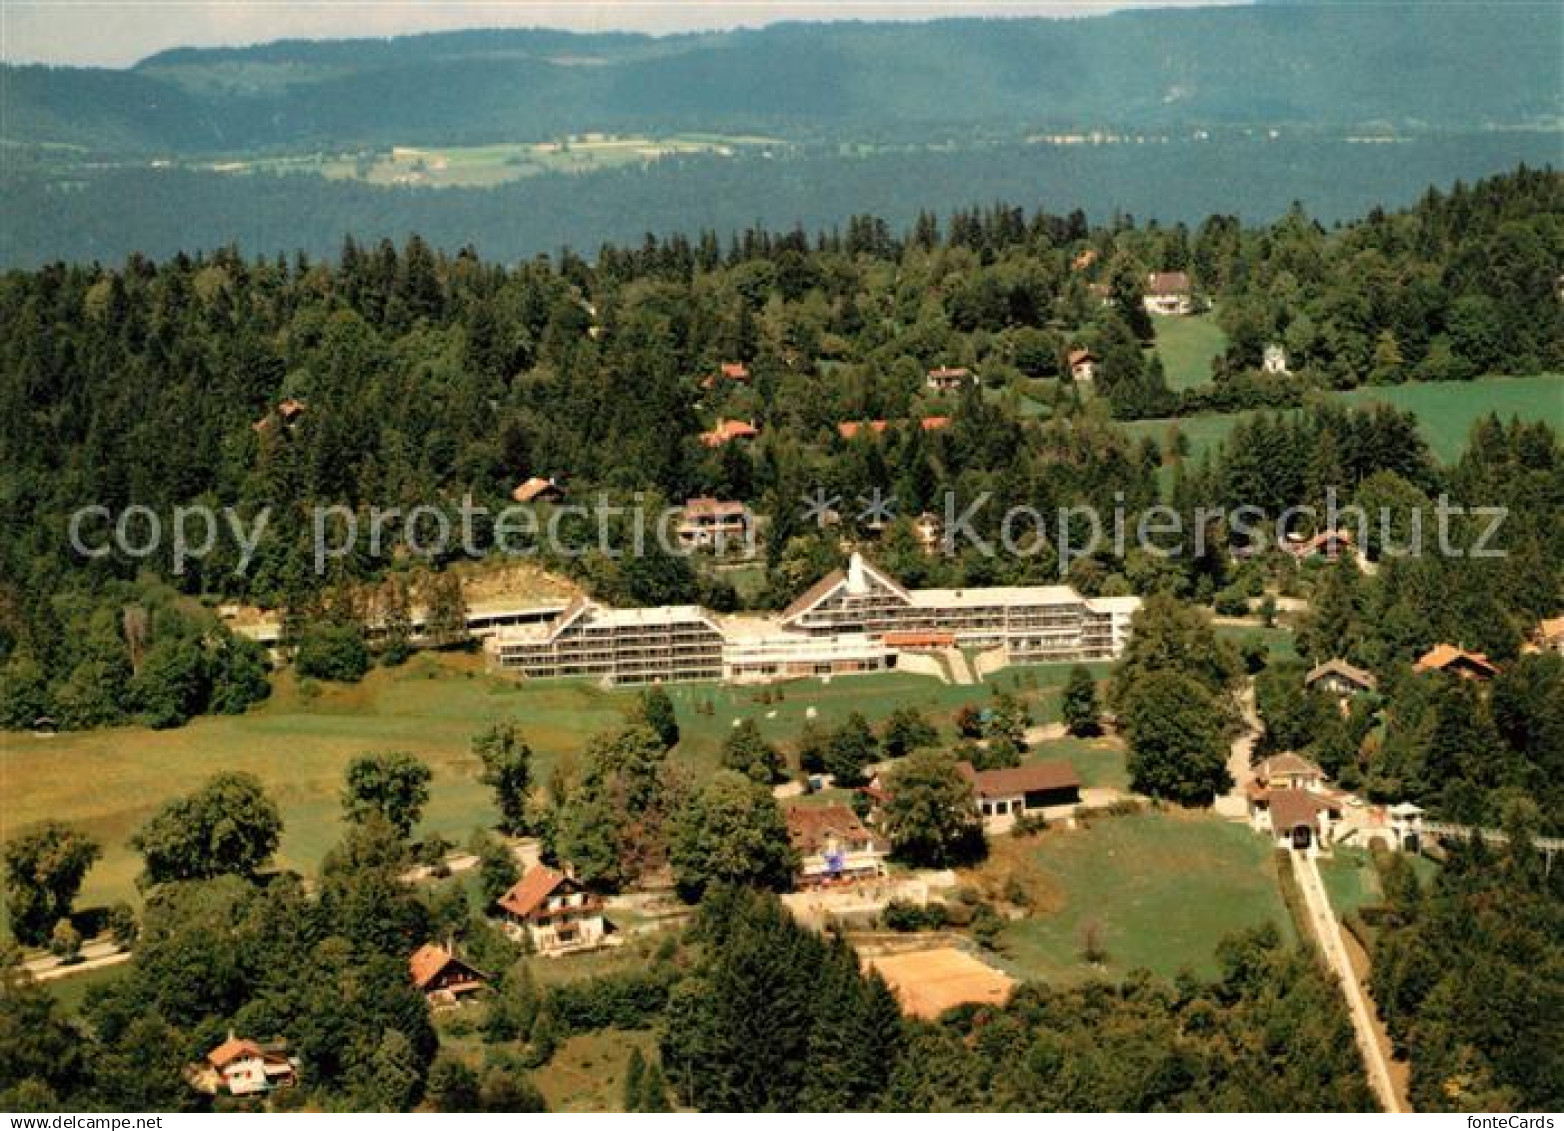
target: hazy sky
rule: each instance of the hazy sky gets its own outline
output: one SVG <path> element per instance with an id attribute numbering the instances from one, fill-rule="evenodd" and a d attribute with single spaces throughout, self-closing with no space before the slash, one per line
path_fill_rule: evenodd
<path id="1" fill-rule="evenodd" d="M 121 66 L 168 47 L 183 45 L 238 45 L 291 37 L 320 38 L 393 35 L 453 28 L 543 26 L 589 31 L 618 29 L 659 32 L 765 24 L 788 19 L 921 19 L 959 15 L 1077 15 L 1130 7 L 1193 6 L 1225 0 L 884 0 L 876 4 L 847 0 L 624 0 L 608 3 L 545 0 L 51 0 L 0 0 L 0 59 L 10 62 L 39 62 Z"/>

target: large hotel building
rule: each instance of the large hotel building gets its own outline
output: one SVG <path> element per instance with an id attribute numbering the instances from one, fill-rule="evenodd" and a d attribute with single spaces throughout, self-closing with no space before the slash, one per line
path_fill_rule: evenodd
<path id="1" fill-rule="evenodd" d="M 980 667 L 991 668 L 1013 663 L 1114 659 L 1122 650 L 1139 597 L 1084 598 L 1069 586 L 1015 586 L 968 589 L 908 589 L 855 552 L 845 570 L 834 570 L 775 618 L 748 616 L 720 617 L 694 605 L 620 610 L 579 598 L 548 622 L 497 627 L 483 645 L 493 665 L 533 678 L 590 677 L 608 684 L 639 684 L 659 681 L 720 680 L 754 682 L 791 677 L 846 674 L 894 668 L 901 657 L 959 649 L 978 650 Z"/>

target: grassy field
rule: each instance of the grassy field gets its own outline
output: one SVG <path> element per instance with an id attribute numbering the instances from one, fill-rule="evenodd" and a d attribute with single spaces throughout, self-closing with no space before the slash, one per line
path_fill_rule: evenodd
<path id="1" fill-rule="evenodd" d="M 533 1074 L 533 1080 L 543 1094 L 550 1112 L 598 1112 L 623 1111 L 625 1077 L 631 1050 L 639 1047 L 648 1063 L 657 1061 L 656 1035 L 649 1030 L 617 1030 L 609 1029 L 575 1036 L 564 1042 L 547 1064 Z"/>
<path id="2" fill-rule="evenodd" d="M 22 734 L 0 735 L 0 835 L 50 816 L 79 823 L 104 845 L 104 856 L 88 876 L 79 906 L 86 907 L 133 897 L 139 862 L 125 841 L 164 801 L 193 789 L 219 769 L 246 770 L 258 775 L 282 809 L 285 827 L 278 863 L 311 872 L 340 833 L 338 793 L 349 760 L 368 752 L 406 750 L 428 761 L 435 774 L 422 832 L 438 832 L 461 844 L 474 828 L 497 819 L 469 748 L 472 735 L 495 720 L 518 719 L 535 752 L 534 777 L 542 782 L 559 756 L 579 750 L 589 734 L 618 725 L 635 702 L 635 692 L 573 681 L 525 683 L 489 675 L 478 657 L 423 655 L 396 671 L 377 670 L 355 687 L 329 687 L 307 702 L 284 675 L 270 701 L 242 717 L 203 717 L 178 730 L 158 731 L 129 727 L 40 738 Z M 855 709 L 877 721 L 899 706 L 918 706 L 947 728 L 957 707 L 989 702 L 990 687 L 944 685 L 924 676 L 888 673 L 823 682 L 800 681 L 760 691 L 717 685 L 680 685 L 669 688 L 685 734 L 676 755 L 700 773 L 714 768 L 721 741 L 739 718 L 754 717 L 767 738 L 786 744 L 795 740 L 811 707 L 819 724 L 833 726 Z M 995 675 L 997 686 L 1018 691 L 1039 718 L 1054 718 L 1067 664 L 1011 670 Z"/>
<path id="3" fill-rule="evenodd" d="M 1161 357 L 1169 387 L 1176 391 L 1209 383 L 1212 377 L 1211 366 L 1212 359 L 1224 353 L 1227 346 L 1226 336 L 1217 323 L 1214 312 L 1187 316 L 1154 316 L 1155 342 L 1154 350 Z"/>
<path id="4" fill-rule="evenodd" d="M 1429 383 L 1359 389 L 1331 395 L 1358 406 L 1380 401 L 1417 414 L 1422 434 L 1437 458 L 1448 463 L 1459 457 L 1473 422 L 1493 412 L 1501 417 L 1551 422 L 1556 428 L 1564 422 L 1564 374 L 1546 374 L 1526 377 L 1494 378 L 1470 382 Z M 1130 422 L 1123 426 L 1135 437 L 1149 436 L 1165 447 L 1172 424 L 1188 438 L 1192 463 L 1224 440 L 1242 414 L 1218 414 L 1173 420 L 1165 419 Z"/>
<path id="5" fill-rule="evenodd" d="M 1028 752 L 1027 761 L 1062 760 L 1070 762 L 1076 770 L 1084 787 L 1129 790 L 1129 780 L 1123 743 L 1116 738 L 1104 737 L 1089 739 L 1066 737 L 1040 744 Z"/>
<path id="6" fill-rule="evenodd" d="M 128 975 L 132 967 L 130 962 L 98 968 L 41 983 L 55 999 L 66 1014 L 79 1013 L 89 991 L 96 986 L 112 984 Z"/>
<path id="7" fill-rule="evenodd" d="M 1220 624 L 1214 627 L 1217 637 L 1228 639 L 1241 646 L 1245 643 L 1254 640 L 1263 641 L 1272 660 L 1288 660 L 1298 658 L 1295 635 L 1289 629 L 1280 627 L 1268 628 L 1258 625 L 1252 627 L 1226 624 Z"/>
<path id="8" fill-rule="evenodd" d="M 1052 828 L 1035 838 L 996 838 L 991 859 L 970 878 L 989 890 L 1001 891 L 1011 876 L 1028 891 L 1033 912 L 1003 930 L 1001 964 L 1018 976 L 1066 982 L 1101 976 L 1115 979 L 1140 966 L 1167 977 L 1186 967 L 1206 976 L 1215 972 L 1214 947 L 1225 934 L 1270 921 L 1290 933 L 1287 914 L 1278 891 L 1269 846 L 1245 827 L 1199 813 L 1154 812 L 1134 816 L 1096 819 L 1083 829 Z M 1087 964 L 1081 956 L 1084 928 L 1094 920 L 1100 925 L 1108 959 L 1100 968 Z"/>
<path id="9" fill-rule="evenodd" d="M 1439 459 L 1452 463 L 1464 448 L 1472 423 L 1492 412 L 1504 420 L 1512 417 L 1550 422 L 1555 428 L 1564 427 L 1564 373 L 1521 378 L 1505 378 L 1479 381 L 1362 388 L 1341 395 L 1344 400 L 1359 406 L 1379 401 L 1418 415 L 1423 436 Z"/>
<path id="10" fill-rule="evenodd" d="M 666 156 L 694 154 L 734 155 L 739 149 L 778 145 L 776 138 L 686 133 L 665 136 L 588 134 L 547 142 L 494 144 L 473 146 L 400 146 L 365 153 L 317 153 L 226 160 L 204 165 L 207 170 L 226 173 L 281 172 L 311 172 L 333 180 L 359 180 L 380 186 L 399 185 L 426 187 L 488 187 L 544 173 L 585 173 L 650 162 Z"/>

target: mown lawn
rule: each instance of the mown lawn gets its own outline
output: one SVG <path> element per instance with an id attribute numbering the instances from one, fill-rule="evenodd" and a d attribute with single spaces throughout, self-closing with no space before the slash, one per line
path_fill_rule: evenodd
<path id="1" fill-rule="evenodd" d="M 498 719 L 517 719 L 535 753 L 535 779 L 542 782 L 559 756 L 579 751 L 590 734 L 619 725 L 636 701 L 635 690 L 609 690 L 581 681 L 523 682 L 486 673 L 479 657 L 423 655 L 397 670 L 377 670 L 355 687 L 328 686 L 309 700 L 284 675 L 270 701 L 243 716 L 202 718 L 168 732 L 129 727 L 41 738 L 13 733 L 0 735 L 0 836 L 47 817 L 77 822 L 104 845 L 104 857 L 87 876 L 79 907 L 134 898 L 139 861 L 125 841 L 164 801 L 195 788 L 219 769 L 255 772 L 282 809 L 285 826 L 278 864 L 309 873 L 339 836 L 339 789 L 348 761 L 367 752 L 405 750 L 424 758 L 435 772 L 423 829 L 463 844 L 473 829 L 498 819 L 469 749 L 473 734 Z M 916 674 L 889 673 L 750 689 L 707 684 L 670 687 L 685 736 L 676 754 L 699 774 L 714 769 L 721 741 L 739 718 L 754 717 L 769 740 L 793 744 L 811 707 L 821 725 L 834 726 L 856 709 L 877 722 L 899 706 L 919 706 L 951 735 L 950 719 L 962 704 L 987 704 L 993 691 L 986 685 L 952 686 Z M 1019 692 L 1040 718 L 1057 716 L 1057 689 L 1068 673 L 1067 664 L 1001 672 L 996 685 Z"/>
<path id="2" fill-rule="evenodd" d="M 1512 417 L 1549 422 L 1556 428 L 1564 426 L 1564 373 L 1520 378 L 1500 378 L 1470 382 L 1431 383 L 1358 389 L 1341 395 L 1343 399 L 1360 406 L 1379 401 L 1418 414 L 1422 434 L 1437 457 L 1446 463 L 1456 460 L 1464 448 L 1472 425 L 1480 418 L 1495 412 L 1503 421 Z"/>
<path id="3" fill-rule="evenodd" d="M 1205 976 L 1215 973 L 1215 945 L 1227 934 L 1271 921 L 1291 937 L 1291 927 L 1279 893 L 1269 846 L 1245 827 L 1207 815 L 1174 811 L 1093 819 L 1088 827 L 1072 830 L 1054 826 L 1035 838 L 994 838 L 992 858 L 969 879 L 999 892 L 1011 876 L 1029 893 L 1033 911 L 1002 930 L 1000 963 L 1019 977 L 1065 982 L 1101 977 L 1116 979 L 1138 967 L 1165 977 L 1187 968 Z M 1098 923 L 1108 959 L 1100 966 L 1091 966 L 1082 957 L 1085 929 L 1092 922 Z"/>
<path id="4" fill-rule="evenodd" d="M 1368 387 L 1330 395 L 1359 406 L 1379 401 L 1418 415 L 1421 433 L 1435 456 L 1444 463 L 1458 459 L 1473 423 L 1492 412 L 1505 420 L 1515 417 L 1525 420 L 1550 422 L 1557 428 L 1564 420 L 1564 373 L 1519 377 L 1500 377 L 1468 382 L 1423 383 L 1381 387 Z M 1237 421 L 1248 412 L 1129 422 L 1123 426 L 1135 437 L 1150 436 L 1166 449 L 1171 426 L 1175 425 L 1189 440 L 1189 460 L 1193 463 L 1224 440 Z"/>
<path id="5" fill-rule="evenodd" d="M 1211 360 L 1224 353 L 1227 346 L 1226 336 L 1217 323 L 1214 312 L 1187 316 L 1154 316 L 1155 343 L 1154 350 L 1161 357 L 1169 387 L 1176 391 L 1209 383 L 1212 379 Z"/>

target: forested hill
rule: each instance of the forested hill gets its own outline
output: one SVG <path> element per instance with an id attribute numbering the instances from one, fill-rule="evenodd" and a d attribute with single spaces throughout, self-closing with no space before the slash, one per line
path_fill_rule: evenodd
<path id="1" fill-rule="evenodd" d="M 172 51 L 125 71 L 10 66 L 3 71 L 6 141 L 67 144 L 114 152 L 182 155 L 323 143 L 340 146 L 546 139 L 570 131 L 697 130 L 879 140 L 928 137 L 930 130 L 1136 128 L 1302 124 L 1321 129 L 1470 129 L 1558 123 L 1562 106 L 1557 52 L 1564 16 L 1552 3 L 1289 5 L 1121 13 L 1088 19 L 775 25 L 766 29 L 657 38 L 532 31 L 467 32 L 373 41 L 274 44 L 244 49 Z"/>

